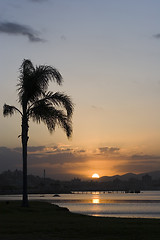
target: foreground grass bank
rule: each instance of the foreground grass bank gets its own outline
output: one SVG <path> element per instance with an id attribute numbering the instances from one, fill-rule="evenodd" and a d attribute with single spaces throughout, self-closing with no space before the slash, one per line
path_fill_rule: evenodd
<path id="1" fill-rule="evenodd" d="M 8 202 L 0 202 L 0 239 L 5 240 L 39 240 L 74 239 L 81 240 L 79 239 L 118 240 L 139 240 L 137 239 L 146 240 L 151 240 L 160 239 L 160 219 L 135 219 L 113 218 L 109 218 L 93 217 L 76 214 L 71 213 L 65 209 L 58 207 L 58 206 L 43 202 L 30 202 L 30 208 L 22 208 L 19 201 Z"/>

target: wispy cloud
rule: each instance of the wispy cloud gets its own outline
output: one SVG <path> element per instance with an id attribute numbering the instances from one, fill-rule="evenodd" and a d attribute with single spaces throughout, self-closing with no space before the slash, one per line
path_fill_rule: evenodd
<path id="1" fill-rule="evenodd" d="M 28 149 L 29 154 L 31 152 L 36 152 L 43 151 L 45 148 L 45 146 L 28 146 L 27 151 Z M 17 148 L 12 149 L 16 151 L 18 152 L 22 152 L 22 148 L 21 147 L 17 147 Z"/>
<path id="2" fill-rule="evenodd" d="M 132 155 L 131 158 L 133 160 L 148 160 L 146 161 L 150 160 L 148 161 L 155 160 L 160 160 L 160 156 L 158 155 L 149 155 L 135 154 L 136 155 Z"/>
<path id="3" fill-rule="evenodd" d="M 155 37 L 153 38 L 160 39 L 160 33 L 158 33 L 152 36 Z"/>
<path id="4" fill-rule="evenodd" d="M 30 27 L 30 26 L 20 24 L 12 22 L 0 22 L 0 32 L 1 34 L 18 35 L 24 36 L 28 38 L 30 40 L 28 41 L 35 42 L 44 42 L 44 39 L 43 39 L 39 37 L 39 32 L 38 32 Z"/>
<path id="5" fill-rule="evenodd" d="M 103 147 L 99 148 L 100 153 L 112 153 L 116 152 L 120 150 L 120 148 L 116 147 Z"/>
<path id="6" fill-rule="evenodd" d="M 125 161 L 127 162 L 123 162 L 123 164 L 120 164 L 116 165 L 113 167 L 114 171 L 116 171 L 120 173 L 132 172 L 133 173 L 141 173 L 146 172 L 155 171 L 160 169 L 160 161 L 139 161 L 141 162 L 135 161 L 137 162 L 133 161 Z"/>
<path id="7" fill-rule="evenodd" d="M 13 170 L 21 168 L 22 164 L 21 158 L 22 160 L 21 154 L 13 149 L 12 149 L 5 147 L 0 147 L 0 167 L 1 171 L 8 170 L 8 169 Z"/>
<path id="8" fill-rule="evenodd" d="M 121 156 L 119 164 L 115 165 L 114 165 L 113 169 L 117 171 L 122 173 L 129 172 L 138 173 L 152 171 L 159 170 L 160 168 L 160 155 L 156 155 L 140 154 L 133 154 L 135 155 L 125 156 Z"/>

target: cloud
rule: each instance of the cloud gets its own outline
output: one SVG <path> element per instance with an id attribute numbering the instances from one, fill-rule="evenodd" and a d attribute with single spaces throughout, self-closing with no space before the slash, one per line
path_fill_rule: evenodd
<path id="1" fill-rule="evenodd" d="M 43 169 L 46 169 L 50 177 L 52 177 L 62 179 L 63 179 L 66 175 L 68 179 L 71 179 L 71 175 L 69 178 L 70 172 L 74 165 L 74 170 L 80 169 L 79 164 L 83 167 L 87 158 L 83 151 L 75 150 L 72 149 L 67 146 L 56 146 L 52 147 L 38 146 L 29 146 L 28 149 L 28 174 L 32 173 L 36 175 L 41 175 L 43 171 Z M 14 171 L 15 169 L 22 170 L 22 157 L 21 148 L 14 148 L 0 147 L 0 172 L 7 171 L 5 170 L 10 170 Z M 53 150 L 48 153 L 48 149 L 52 149 Z"/>
<path id="2" fill-rule="evenodd" d="M 28 146 L 27 148 L 29 157 L 30 156 L 36 156 L 40 158 L 41 156 L 42 158 L 48 156 L 54 157 L 52 156 L 56 155 L 61 155 L 66 154 L 79 155 L 84 154 L 86 151 L 84 149 L 80 149 L 76 148 L 75 149 L 68 146 L 59 145 L 55 146 L 57 145 L 48 147 L 44 146 Z M 17 147 L 13 149 L 13 150 L 20 153 L 22 152 L 22 148 L 21 147 Z"/>
<path id="3" fill-rule="evenodd" d="M 159 39 L 160 39 L 160 33 L 153 35 L 154 38 Z"/>
<path id="4" fill-rule="evenodd" d="M 73 164 L 79 162 L 81 162 L 85 160 L 85 157 L 79 155 L 75 155 L 72 153 L 60 153 L 58 154 L 35 154 L 30 154 L 28 155 L 28 159 L 30 164 L 34 163 L 35 164 L 47 163 L 51 165 L 62 165 L 67 163 L 71 163 Z"/>
<path id="5" fill-rule="evenodd" d="M 37 165 L 44 163 L 47 163 L 51 165 L 55 165 L 57 164 L 62 165 L 68 163 L 82 162 L 85 161 L 86 157 L 84 154 L 85 151 L 77 149 L 77 150 L 63 146 L 46 147 L 44 146 L 28 146 L 28 163 L 29 165 L 33 163 Z M 22 149 L 18 147 L 14 148 L 0 147 L 0 169 L 2 169 L 7 166 L 7 169 L 11 167 L 9 166 L 12 165 L 11 160 L 14 164 L 14 169 L 18 167 L 19 164 L 22 164 L 21 159 L 22 161 Z"/>
<path id="6" fill-rule="evenodd" d="M 125 161 L 127 162 L 123 162 L 123 164 L 116 165 L 113 167 L 114 171 L 116 171 L 120 173 L 125 173 L 129 172 L 136 173 L 141 173 L 155 171 L 160 169 L 160 161 L 142 161 L 138 162 L 133 161 L 129 162 Z"/>
<path id="7" fill-rule="evenodd" d="M 43 39 L 39 37 L 39 33 L 30 27 L 29 26 L 16 23 L 10 22 L 0 22 L 0 33 L 14 35 L 21 35 L 26 37 L 30 40 L 28 41 L 35 42 L 44 42 L 44 39 Z"/>
<path id="8" fill-rule="evenodd" d="M 121 157 L 122 162 L 119 164 L 115 164 L 117 165 L 113 166 L 114 172 L 115 170 L 122 173 L 130 172 L 137 173 L 141 173 L 146 172 L 155 171 L 160 169 L 160 156 L 158 155 L 139 154 L 133 154 L 135 155 L 125 156 Z"/>
<path id="9" fill-rule="evenodd" d="M 99 148 L 100 153 L 112 153 L 116 152 L 120 150 L 120 148 L 116 147 L 101 147 L 103 148 Z"/>
<path id="10" fill-rule="evenodd" d="M 104 110 L 101 106 L 91 105 L 91 109 L 94 111 L 104 111 Z"/>
<path id="11" fill-rule="evenodd" d="M 62 41 L 66 41 L 67 39 L 68 38 L 64 35 L 61 35 L 60 37 Z"/>
<path id="12" fill-rule="evenodd" d="M 158 155 L 140 155 L 142 154 L 138 155 L 139 154 L 135 155 L 137 154 L 133 155 L 130 157 L 130 158 L 134 160 L 160 160 L 160 156 Z"/>
<path id="13" fill-rule="evenodd" d="M 22 158 L 21 153 L 14 151 L 14 149 L 12 149 L 5 147 L 0 147 L 0 170 L 3 171 L 10 169 L 11 170 L 15 170 L 17 167 L 17 169 L 21 168 L 22 164 Z"/>
<path id="14" fill-rule="evenodd" d="M 28 146 L 27 150 L 28 148 L 28 152 L 36 152 L 43 151 L 45 148 L 45 146 Z M 21 153 L 22 152 L 22 148 L 21 147 L 17 148 L 19 147 L 15 148 L 14 149 L 14 150 L 20 152 Z"/>
<path id="15" fill-rule="evenodd" d="M 87 151 L 83 149 L 75 151 L 78 153 L 85 153 Z"/>

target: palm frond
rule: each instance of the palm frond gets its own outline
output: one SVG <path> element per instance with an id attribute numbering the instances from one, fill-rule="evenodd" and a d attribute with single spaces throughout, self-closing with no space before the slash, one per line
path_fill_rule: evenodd
<path id="1" fill-rule="evenodd" d="M 24 60 L 21 66 L 20 70 L 19 85 L 18 83 L 19 101 L 22 103 L 24 99 L 31 103 L 35 101 L 40 97 L 44 95 L 44 94 L 47 90 L 48 89 L 49 81 L 53 81 L 52 80 L 57 82 L 57 84 L 61 85 L 62 81 L 62 77 L 58 70 L 50 66 L 41 65 L 34 68 L 32 62 L 28 60 Z"/>
<path id="2" fill-rule="evenodd" d="M 62 77 L 61 75 L 57 69 L 52 67 L 53 66 L 43 65 L 39 65 L 41 66 L 36 66 L 35 72 L 41 77 L 39 79 L 40 85 L 41 83 L 44 88 L 46 84 L 48 88 L 48 82 L 54 80 L 52 81 L 56 81 L 58 85 L 61 85 L 63 80 L 62 81 Z"/>
<path id="3" fill-rule="evenodd" d="M 71 120 L 66 117 L 66 116 L 62 114 L 63 115 L 59 114 L 58 123 L 58 125 L 62 127 L 66 134 L 69 139 L 72 135 L 72 124 Z"/>
<path id="4" fill-rule="evenodd" d="M 18 109 L 16 107 L 5 104 L 4 103 L 3 109 L 3 113 L 4 117 L 8 116 L 8 115 L 12 116 L 14 113 L 18 112 L 22 115 L 21 111 Z"/>
<path id="5" fill-rule="evenodd" d="M 71 99 L 68 95 L 58 92 L 54 93 L 52 92 L 48 92 L 42 100 L 39 101 L 46 101 L 46 103 L 51 103 L 57 106 L 59 106 L 65 109 L 67 113 L 67 117 L 70 118 L 71 118 L 73 113 L 74 107 L 74 106 Z"/>
<path id="6" fill-rule="evenodd" d="M 52 121 L 52 125 L 50 120 L 51 116 L 50 117 L 51 113 L 52 107 L 47 104 L 44 102 L 39 102 L 39 103 L 35 105 L 35 106 L 31 108 L 33 109 L 30 109 L 30 116 L 33 120 L 34 121 L 38 123 L 42 122 L 41 121 L 45 123 L 47 126 L 50 132 L 51 132 L 55 129 L 56 121 Z M 50 124 L 48 123 L 50 122 Z M 48 126 L 50 125 L 50 127 Z"/>
<path id="7" fill-rule="evenodd" d="M 44 102 L 46 101 L 42 101 L 37 103 L 30 110 L 30 117 L 39 124 L 41 121 L 46 125 L 47 125 L 48 130 L 52 133 L 55 129 L 56 125 L 61 126 L 66 133 L 67 137 L 70 137 L 72 133 L 71 121 L 67 116 L 62 110 L 58 110 L 54 108 L 52 104 L 48 103 Z"/>
<path id="8" fill-rule="evenodd" d="M 32 74 L 33 71 L 34 73 L 34 69 L 35 70 L 33 65 L 31 61 L 28 59 L 24 59 L 20 67 L 20 73 L 21 73 L 23 78 L 27 77 L 28 75 Z"/>

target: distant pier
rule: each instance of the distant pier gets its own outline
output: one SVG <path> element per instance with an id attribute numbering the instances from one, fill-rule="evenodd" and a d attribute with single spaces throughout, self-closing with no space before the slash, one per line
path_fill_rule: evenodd
<path id="1" fill-rule="evenodd" d="M 140 190 L 134 190 L 120 191 L 116 190 L 118 191 L 109 191 L 103 190 L 105 191 L 100 190 L 102 191 L 94 190 L 86 190 L 88 191 L 85 190 L 81 191 L 83 190 L 79 191 L 71 191 L 72 194 L 105 194 L 116 193 L 120 193 L 118 192 L 123 193 L 140 193 Z"/>

